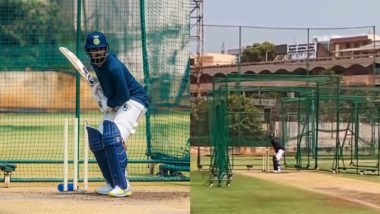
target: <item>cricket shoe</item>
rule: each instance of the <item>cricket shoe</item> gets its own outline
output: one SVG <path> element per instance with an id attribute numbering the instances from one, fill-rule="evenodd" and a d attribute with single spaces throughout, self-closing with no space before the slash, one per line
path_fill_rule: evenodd
<path id="1" fill-rule="evenodd" d="M 106 183 L 106 185 L 96 188 L 95 191 L 96 193 L 104 195 L 108 195 L 110 191 L 111 192 L 113 190 L 112 186 L 108 183 Z"/>
<path id="2" fill-rule="evenodd" d="M 120 187 L 116 186 L 113 190 L 108 193 L 109 196 L 114 197 L 128 197 L 132 195 L 132 191 L 131 190 L 127 188 L 128 189 L 121 189 Z"/>
<path id="3" fill-rule="evenodd" d="M 111 188 L 113 187 L 108 183 L 107 182 L 104 186 L 98 187 L 95 189 L 96 194 L 97 193 L 103 195 L 107 195 L 115 188 Z M 130 193 L 131 196 L 132 192 L 128 179 L 126 179 L 127 184 L 128 188 L 127 189 Z"/>
<path id="4" fill-rule="evenodd" d="M 126 189 L 122 189 L 118 186 L 114 186 L 116 187 L 108 193 L 109 196 L 114 197 L 128 197 L 132 195 L 132 190 L 129 183 L 128 179 L 126 180 L 127 186 L 127 188 Z"/>

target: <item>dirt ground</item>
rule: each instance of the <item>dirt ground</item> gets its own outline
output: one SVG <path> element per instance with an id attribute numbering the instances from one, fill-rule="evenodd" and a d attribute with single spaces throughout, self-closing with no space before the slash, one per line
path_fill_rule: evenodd
<path id="1" fill-rule="evenodd" d="M 183 183 L 132 183 L 133 195 L 127 198 L 113 198 L 96 194 L 94 192 L 95 187 L 102 184 L 91 184 L 88 193 L 59 193 L 56 188 L 56 185 L 49 183 L 38 184 L 36 183 L 27 184 L 23 183 L 11 183 L 10 188 L 4 188 L 0 185 L 0 214 L 42 214 L 46 213 L 65 214 L 69 214 L 73 213 L 80 214 L 100 214 L 109 213 L 116 214 L 120 213 L 147 214 L 153 213 L 180 214 L 190 213 L 190 184 L 181 182 Z"/>
<path id="2" fill-rule="evenodd" d="M 284 184 L 298 188 L 310 191 L 328 195 L 367 206 L 379 209 L 380 211 L 380 183 L 371 182 L 339 176 L 332 174 L 330 175 L 325 173 L 319 172 L 291 171 L 286 171 L 282 173 L 267 173 L 248 171 L 239 171 L 238 173 L 281 184 Z"/>

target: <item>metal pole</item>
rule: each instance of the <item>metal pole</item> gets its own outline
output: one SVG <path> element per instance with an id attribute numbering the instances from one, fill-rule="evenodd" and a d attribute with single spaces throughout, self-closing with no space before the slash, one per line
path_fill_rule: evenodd
<path id="1" fill-rule="evenodd" d="M 80 131 L 79 123 L 80 117 L 80 76 L 79 72 L 76 72 L 76 107 L 75 116 L 76 120 L 75 125 L 76 123 L 75 130 L 75 134 L 79 135 Z M 77 13 L 76 44 L 76 53 L 78 57 L 79 55 L 80 45 L 80 41 L 79 41 L 81 33 L 81 0 L 77 0 Z M 76 172 L 74 172 L 76 177 L 74 177 L 74 185 L 76 185 L 75 183 L 75 179 L 77 179 L 79 174 L 79 170 L 78 161 L 76 163 L 74 160 L 74 168 Z M 79 137 L 77 137 L 73 140 L 75 140 L 74 145 L 76 151 L 80 150 L 79 149 L 80 144 L 79 140 L 80 141 Z M 79 158 L 79 152 L 73 154 L 75 155 L 74 159 L 78 160 Z M 74 191 L 78 190 L 76 188 L 78 187 L 74 186 Z"/>
<path id="2" fill-rule="evenodd" d="M 241 31 L 242 27 L 240 25 L 239 28 L 239 51 L 238 66 L 238 73 L 241 74 L 241 59 L 242 55 L 241 44 Z"/>
<path id="3" fill-rule="evenodd" d="M 81 25 L 81 0 L 77 0 L 77 11 L 76 36 L 76 55 L 79 56 L 79 47 L 80 43 L 79 41 L 80 37 Z M 79 118 L 80 110 L 80 75 L 77 71 L 76 73 L 76 109 L 75 114 L 77 118 Z"/>
<path id="4" fill-rule="evenodd" d="M 150 69 L 148 59 L 147 42 L 147 38 L 145 18 L 145 2 L 144 0 L 140 0 L 140 14 L 141 30 L 142 54 L 143 62 L 144 76 L 145 90 L 148 96 L 150 95 L 149 85 L 150 77 Z M 146 113 L 146 134 L 147 146 L 147 150 L 146 154 L 150 159 L 151 153 L 151 142 L 152 138 L 151 133 L 151 127 L 150 118 L 151 110 L 149 107 Z"/>
<path id="5" fill-rule="evenodd" d="M 307 52 L 306 67 L 306 74 L 309 75 L 310 75 L 309 66 L 309 53 L 310 55 L 309 48 L 309 36 L 310 30 L 311 29 L 307 28 Z"/>
<path id="6" fill-rule="evenodd" d="M 377 74 L 376 67 L 376 40 L 375 35 L 376 37 L 375 32 L 375 26 L 373 26 L 373 61 L 372 65 L 373 73 L 375 76 L 375 78 Z M 375 83 L 376 85 L 376 82 Z"/>

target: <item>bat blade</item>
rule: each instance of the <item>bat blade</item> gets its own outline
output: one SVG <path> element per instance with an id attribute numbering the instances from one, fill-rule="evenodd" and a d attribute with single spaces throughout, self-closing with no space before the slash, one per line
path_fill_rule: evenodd
<path id="1" fill-rule="evenodd" d="M 80 74 L 83 78 L 84 77 L 91 87 L 92 87 L 95 85 L 95 81 L 87 69 L 74 53 L 73 53 L 68 49 L 65 47 L 60 47 L 59 49 L 62 54 L 69 60 L 74 67 Z"/>

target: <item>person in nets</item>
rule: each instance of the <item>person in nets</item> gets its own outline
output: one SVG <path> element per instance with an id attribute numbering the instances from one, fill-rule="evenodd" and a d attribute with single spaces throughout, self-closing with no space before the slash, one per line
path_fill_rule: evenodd
<path id="1" fill-rule="evenodd" d="M 281 144 L 278 138 L 276 137 L 272 134 L 270 134 L 270 141 L 275 153 L 272 158 L 273 158 L 273 164 L 274 172 L 276 173 L 280 173 L 281 171 L 281 167 L 280 163 L 281 159 L 283 156 L 285 152 L 285 150 Z"/>
<path id="2" fill-rule="evenodd" d="M 103 112 L 103 119 L 98 128 L 90 126 L 86 127 L 88 133 L 90 149 L 93 153 L 104 178 L 106 182 L 105 186 L 96 188 L 96 192 L 100 194 L 108 195 L 112 197 L 124 197 L 132 195 L 132 190 L 127 175 L 128 156 L 126 149 L 126 143 L 131 134 L 135 133 L 138 122 L 145 114 L 149 105 L 148 97 L 146 92 L 142 85 L 137 81 L 125 65 L 114 55 L 109 52 L 109 46 L 106 36 L 101 32 L 95 31 L 88 34 L 86 40 L 84 48 L 97 77 L 98 81 L 92 89 L 93 97 L 97 100 L 101 112 Z"/>

